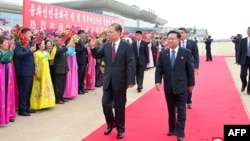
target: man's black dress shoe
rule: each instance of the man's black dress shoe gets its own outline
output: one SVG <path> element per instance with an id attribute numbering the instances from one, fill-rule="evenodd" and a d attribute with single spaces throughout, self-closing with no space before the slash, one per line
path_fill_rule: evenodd
<path id="1" fill-rule="evenodd" d="M 62 101 L 57 101 L 56 104 L 64 104 L 64 102 Z"/>
<path id="2" fill-rule="evenodd" d="M 244 92 L 245 91 L 246 85 L 243 85 L 241 89 L 241 92 Z"/>
<path id="3" fill-rule="evenodd" d="M 124 133 L 118 133 L 117 135 L 117 139 L 122 139 L 124 137 Z"/>
<path id="4" fill-rule="evenodd" d="M 108 126 L 108 127 L 109 128 L 105 129 L 104 134 L 107 135 L 111 133 L 113 128 L 117 127 L 116 126 L 114 123 L 112 126 Z"/>
<path id="5" fill-rule="evenodd" d="M 10 118 L 9 121 L 10 122 L 15 122 L 15 119 L 14 118 Z"/>
<path id="6" fill-rule="evenodd" d="M 174 133 L 170 132 L 169 133 L 168 131 L 167 136 L 171 136 L 176 135 Z"/>
<path id="7" fill-rule="evenodd" d="M 36 113 L 36 111 L 35 110 L 31 110 L 31 109 L 26 112 L 28 113 Z"/>
<path id="8" fill-rule="evenodd" d="M 109 128 L 105 129 L 104 134 L 107 135 L 111 133 L 113 128 L 111 127 L 107 127 Z"/>
<path id="9" fill-rule="evenodd" d="M 101 87 L 101 85 L 97 84 L 96 83 L 95 87 Z"/>
<path id="10" fill-rule="evenodd" d="M 62 102 L 70 102 L 67 100 L 63 99 Z"/>
<path id="11" fill-rule="evenodd" d="M 30 116 L 30 114 L 26 112 L 21 112 L 23 113 L 18 113 L 18 115 L 23 116 Z"/>
<path id="12" fill-rule="evenodd" d="M 142 90 L 141 89 L 137 89 L 138 92 L 140 93 Z"/>
<path id="13" fill-rule="evenodd" d="M 78 91 L 78 94 L 84 94 L 84 92 L 82 91 Z"/>
<path id="14" fill-rule="evenodd" d="M 177 141 L 184 141 L 184 138 L 182 137 L 177 137 Z"/>

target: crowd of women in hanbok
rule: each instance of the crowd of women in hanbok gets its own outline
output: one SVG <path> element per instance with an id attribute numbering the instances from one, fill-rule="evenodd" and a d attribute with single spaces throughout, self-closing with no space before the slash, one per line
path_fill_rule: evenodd
<path id="1" fill-rule="evenodd" d="M 42 109 L 52 108 L 58 104 L 64 104 L 80 94 L 86 94 L 89 90 L 93 90 L 97 87 L 101 87 L 103 82 L 103 66 L 106 63 L 93 57 L 91 53 L 91 49 L 88 43 L 88 39 L 94 37 L 94 38 L 98 37 L 99 45 L 101 48 L 104 43 L 108 41 L 106 38 L 107 34 L 98 34 L 87 33 L 83 30 L 80 30 L 73 34 L 68 31 L 68 33 L 63 35 L 57 35 L 52 38 L 45 33 L 42 38 L 28 28 L 22 28 L 17 31 L 19 32 L 14 32 L 13 35 L 1 35 L 0 38 L 0 125 L 5 125 L 10 122 L 14 122 L 17 114 L 21 116 L 28 116 Z M 156 64 L 160 49 L 165 47 L 165 42 L 153 37 L 143 39 L 148 42 L 149 58 L 150 62 L 147 64 L 146 69 L 153 68 Z M 133 39 L 128 40 L 127 37 L 123 39 L 132 43 Z M 80 63 L 83 59 L 87 59 L 84 63 Z M 28 42 L 28 44 L 24 44 L 26 38 Z"/>

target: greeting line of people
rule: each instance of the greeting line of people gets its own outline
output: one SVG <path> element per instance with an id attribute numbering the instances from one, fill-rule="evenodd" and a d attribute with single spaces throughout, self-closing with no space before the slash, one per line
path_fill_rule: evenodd
<path id="1" fill-rule="evenodd" d="M 63 104 L 67 102 L 78 95 L 82 95 L 88 93 L 88 90 L 93 90 L 97 87 L 103 86 L 103 69 L 105 62 L 101 59 L 95 59 L 92 55 L 89 43 L 90 40 L 84 30 L 78 30 L 76 35 L 59 35 L 50 40 L 46 35 L 40 38 L 37 34 L 33 33 L 31 29 L 27 28 L 21 28 L 20 33 L 30 42 L 25 47 L 19 39 L 12 39 L 7 35 L 1 35 L 0 38 L 0 79 L 0 95 L 1 97 L 0 104 L 5 106 L 3 106 L 0 112 L 0 126 L 14 121 L 16 117 L 16 109 L 19 116 L 28 116 L 40 109 L 52 108 L 57 104 Z M 148 59 L 142 67 L 143 70 L 154 67 L 156 64 L 157 51 L 158 45 L 155 38 L 147 39 L 144 38 L 145 42 L 141 49 L 147 51 L 147 54 L 143 54 L 143 57 Z M 107 35 L 100 34 L 98 40 L 100 41 L 97 48 L 99 50 L 101 49 L 103 44 L 108 41 Z M 141 31 L 139 35 L 141 39 L 142 37 Z M 138 87 L 142 87 L 141 84 L 138 83 Z"/>

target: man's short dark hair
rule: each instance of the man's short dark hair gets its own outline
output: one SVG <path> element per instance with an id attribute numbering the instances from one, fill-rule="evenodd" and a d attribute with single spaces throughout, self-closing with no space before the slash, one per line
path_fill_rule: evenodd
<path id="1" fill-rule="evenodd" d="M 116 23 L 112 23 L 110 26 L 110 27 L 114 27 L 115 29 L 115 31 L 120 32 L 121 35 L 122 31 L 122 26 L 120 24 Z"/>
<path id="2" fill-rule="evenodd" d="M 186 34 L 187 32 L 186 28 L 182 27 L 181 27 L 177 30 L 181 30 L 185 32 Z"/>
<path id="3" fill-rule="evenodd" d="M 142 32 L 140 31 L 136 31 L 136 34 L 141 34 L 142 36 Z"/>
<path id="4" fill-rule="evenodd" d="M 21 31 L 21 33 L 25 34 L 27 32 L 32 30 L 29 28 L 22 28 Z"/>
<path id="5" fill-rule="evenodd" d="M 177 38 L 180 39 L 181 37 L 181 35 L 178 31 L 172 30 L 168 32 L 167 35 L 168 36 L 170 34 L 176 34 Z"/>
<path id="6" fill-rule="evenodd" d="M 78 34 L 85 33 L 85 31 L 83 30 L 78 30 L 77 34 L 80 35 Z"/>

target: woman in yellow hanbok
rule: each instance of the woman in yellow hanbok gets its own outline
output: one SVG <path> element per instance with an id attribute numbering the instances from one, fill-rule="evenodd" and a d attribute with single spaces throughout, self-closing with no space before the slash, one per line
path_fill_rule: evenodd
<path id="1" fill-rule="evenodd" d="M 35 67 L 35 74 L 33 80 L 33 84 L 31 96 L 30 101 L 30 105 L 31 109 L 36 110 L 53 107 L 55 106 L 55 96 L 52 82 L 50 74 L 49 63 L 48 59 L 49 60 L 53 60 L 55 55 L 56 50 L 52 50 L 51 54 L 50 54 L 46 51 L 45 50 L 45 42 L 44 40 L 40 42 L 42 43 L 37 44 L 37 48 L 38 50 L 34 53 Z"/>

